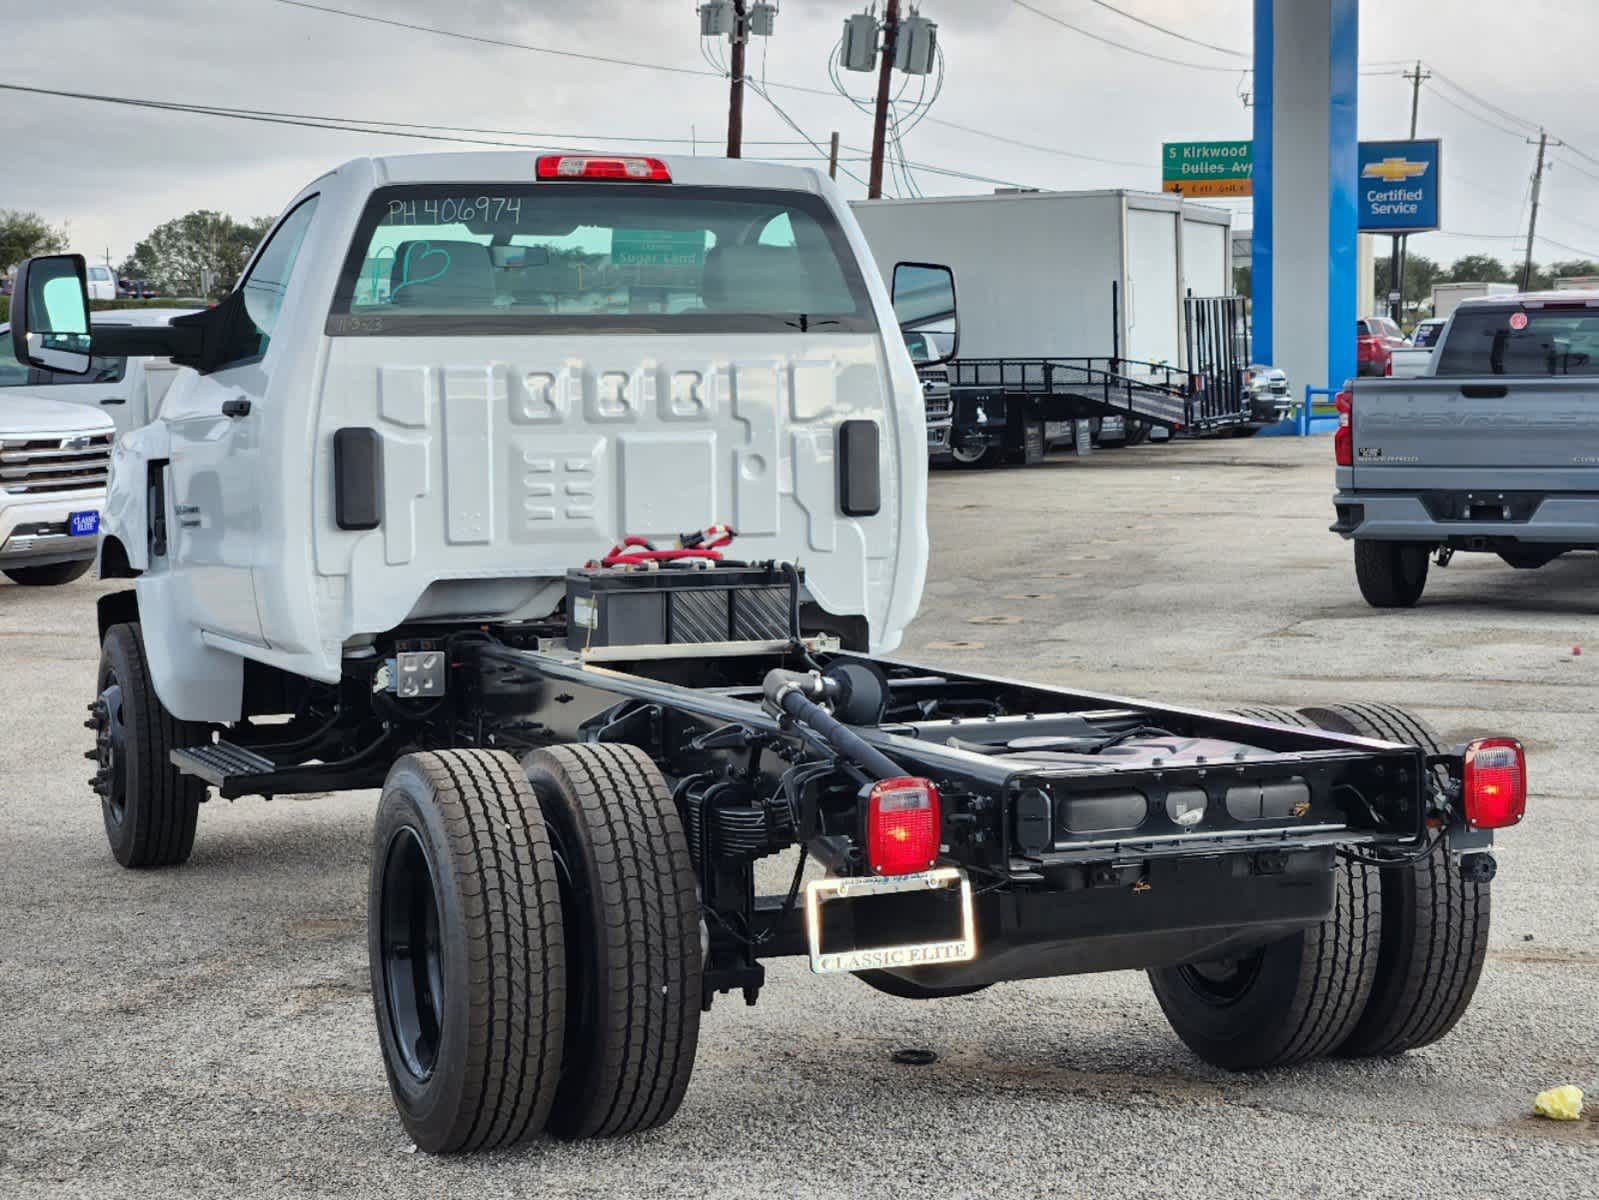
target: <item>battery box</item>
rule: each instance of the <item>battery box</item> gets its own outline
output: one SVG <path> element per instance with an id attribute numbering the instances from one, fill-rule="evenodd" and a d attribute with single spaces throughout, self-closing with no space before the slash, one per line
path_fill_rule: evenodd
<path id="1" fill-rule="evenodd" d="M 716 643 L 781 641 L 789 639 L 789 583 L 773 563 L 764 565 L 700 567 L 664 565 L 656 569 L 583 568 L 567 572 L 568 648 L 578 650 L 631 646 L 687 645 Z"/>

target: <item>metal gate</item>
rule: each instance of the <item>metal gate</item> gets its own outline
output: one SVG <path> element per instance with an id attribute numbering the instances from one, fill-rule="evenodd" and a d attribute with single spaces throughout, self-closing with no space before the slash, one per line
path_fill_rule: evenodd
<path id="1" fill-rule="evenodd" d="M 1245 300 L 1240 296 L 1196 297 L 1189 295 L 1184 300 L 1187 361 L 1191 382 L 1189 427 L 1195 431 L 1239 423 L 1248 417 L 1243 373 L 1248 365 L 1245 344 L 1247 334 Z"/>

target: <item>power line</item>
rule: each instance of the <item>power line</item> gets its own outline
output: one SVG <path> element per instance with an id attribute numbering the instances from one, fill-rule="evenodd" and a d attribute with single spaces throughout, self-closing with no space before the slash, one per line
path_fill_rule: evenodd
<path id="1" fill-rule="evenodd" d="M 42 88 L 16 84 L 0 83 L 0 89 L 42 95 L 156 110 L 346 132 L 364 133 L 520 149 L 564 148 L 550 143 L 547 138 L 579 143 L 597 141 L 687 144 L 691 138 L 658 138 L 642 136 L 558 134 L 547 131 L 504 130 L 393 121 L 208 105 Z M 493 133 L 546 140 L 531 142 L 511 142 L 474 137 L 410 132 L 414 129 L 471 133 Z M 757 144 L 784 146 L 807 144 L 794 140 L 773 140 Z"/>
<path id="2" fill-rule="evenodd" d="M 637 61 L 576 51 L 564 50 L 461 32 L 309 2 L 305 0 L 274 0 L 274 2 L 292 7 L 446 37 L 469 42 L 605 64 L 639 67 L 678 74 L 713 77 L 711 72 L 698 69 Z"/>
<path id="3" fill-rule="evenodd" d="M 1513 123 L 1523 125 L 1534 131 L 1539 128 L 1538 124 L 1520 116 L 1485 99 L 1461 85 L 1429 63 L 1428 68 L 1438 79 L 1452 89 L 1470 99 L 1485 109 Z"/>
<path id="4" fill-rule="evenodd" d="M 830 153 L 808 135 L 768 93 L 765 87 L 746 79 L 746 86 L 770 105 L 780 118 L 811 145 L 824 162 L 830 160 Z M 839 169 L 862 186 L 866 186 L 866 181 L 840 164 Z"/>
<path id="5" fill-rule="evenodd" d="M 1237 66 L 1215 66 L 1176 59 L 1129 45 L 1090 31 L 1031 4 L 1024 0 L 1011 0 L 1012 3 L 1050 22 L 1101 43 L 1121 50 L 1172 65 L 1206 71 L 1232 73 L 1237 70 Z"/>
<path id="6" fill-rule="evenodd" d="M 1478 112 L 1463 105 L 1435 87 L 1428 84 L 1427 89 L 1435 98 L 1484 125 L 1519 140 L 1524 140 L 1524 133 L 1494 121 Z"/>
<path id="7" fill-rule="evenodd" d="M 1126 19 L 1169 36 L 1188 43 L 1235 57 L 1252 58 L 1251 54 L 1235 49 L 1206 42 L 1161 25 L 1108 3 L 1107 0 L 1091 0 L 1091 2 Z"/>
<path id="8" fill-rule="evenodd" d="M 302 0 L 271 0 L 276 3 L 307 10 L 485 45 L 651 70 L 660 70 L 706 78 L 726 79 L 726 70 L 670 67 L 655 63 L 610 56 L 601 56 L 476 35 Z M 919 119 L 991 141 L 997 141 L 1061 157 L 1110 165 L 1148 169 L 1149 163 L 1115 159 L 1024 141 L 950 120 L 924 114 Z M 763 91 L 783 90 L 818 96 L 838 98 L 835 91 L 786 82 L 762 80 Z M 807 137 L 806 141 L 814 147 L 817 143 Z M 1237 68 L 1205 68 L 1232 70 Z M 765 99 L 772 104 L 769 94 Z"/>

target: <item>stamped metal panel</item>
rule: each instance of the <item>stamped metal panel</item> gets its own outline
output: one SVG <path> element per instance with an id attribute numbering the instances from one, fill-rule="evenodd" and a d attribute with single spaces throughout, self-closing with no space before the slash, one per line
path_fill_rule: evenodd
<path id="1" fill-rule="evenodd" d="M 544 616 L 563 594 L 553 583 L 627 534 L 661 539 L 726 521 L 740 534 L 732 553 L 749 558 L 797 557 L 818 602 L 837 614 L 866 614 L 875 632 L 884 628 L 901 567 L 920 580 L 915 548 L 924 514 L 902 511 L 901 458 L 920 459 L 920 445 L 902 454 L 903 427 L 890 400 L 892 370 L 875 335 L 839 334 L 524 338 L 331 338 L 317 434 L 314 564 L 340 636 L 390 629 L 408 618 Z M 331 437 L 337 428 L 366 425 L 378 429 L 383 445 L 383 517 L 374 531 L 340 531 L 332 518 Z M 836 426 L 852 418 L 880 425 L 883 509 L 873 516 L 849 518 L 839 512 Z M 900 563 L 906 525 L 914 531 L 907 563 Z"/>

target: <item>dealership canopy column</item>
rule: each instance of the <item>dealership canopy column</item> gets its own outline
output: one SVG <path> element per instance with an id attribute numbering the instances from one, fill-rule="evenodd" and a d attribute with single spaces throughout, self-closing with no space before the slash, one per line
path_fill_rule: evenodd
<path id="1" fill-rule="evenodd" d="M 1356 317 L 1358 0 L 1255 0 L 1255 73 L 1252 278 L 1254 358 L 1283 368 L 1295 386 L 1334 387 L 1356 372 L 1354 322 Z"/>

